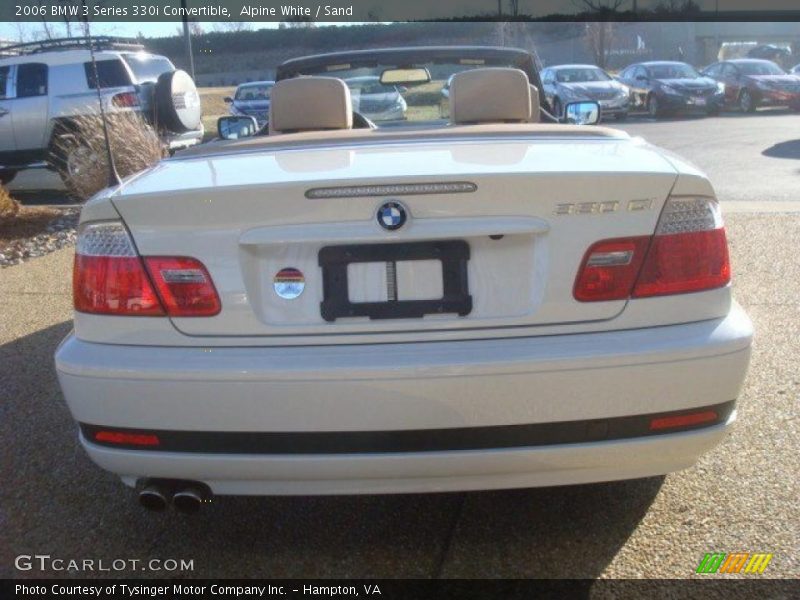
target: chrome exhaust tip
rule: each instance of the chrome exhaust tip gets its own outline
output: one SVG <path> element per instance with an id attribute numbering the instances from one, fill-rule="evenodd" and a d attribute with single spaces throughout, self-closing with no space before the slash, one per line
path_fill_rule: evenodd
<path id="1" fill-rule="evenodd" d="M 208 494 L 202 489 L 198 487 L 188 487 L 178 491 L 173 495 L 172 502 L 175 509 L 179 512 L 186 514 L 196 514 L 200 509 L 202 504 L 206 501 Z"/>
<path id="2" fill-rule="evenodd" d="M 168 494 L 161 486 L 154 484 L 145 486 L 139 493 L 138 500 L 140 505 L 148 510 L 157 512 L 164 511 L 168 504 Z"/>

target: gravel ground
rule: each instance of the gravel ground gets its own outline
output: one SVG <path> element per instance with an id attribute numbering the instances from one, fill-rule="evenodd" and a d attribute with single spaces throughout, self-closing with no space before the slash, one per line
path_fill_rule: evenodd
<path id="1" fill-rule="evenodd" d="M 39 257 L 65 247 L 74 245 L 77 225 L 81 209 L 75 208 L 63 209 L 62 214 L 54 219 L 46 228 L 44 232 L 28 238 L 15 240 L 7 244 L 0 244 L 0 268 L 19 264 L 31 258 Z"/>
<path id="2" fill-rule="evenodd" d="M 736 296 L 755 321 L 756 333 L 751 368 L 739 404 L 739 423 L 730 437 L 694 468 L 662 478 L 584 486 L 459 494 L 343 497 L 220 498 L 195 517 L 146 513 L 135 504 L 132 492 L 91 463 L 78 446 L 73 425 L 58 388 L 52 364 L 54 348 L 69 329 L 71 250 L 65 249 L 0 272 L 0 437 L 2 441 L 0 506 L 0 577 L 60 576 L 60 572 L 15 572 L 12 561 L 16 555 L 40 553 L 67 558 L 194 558 L 195 571 L 182 576 L 311 577 L 691 577 L 704 552 L 762 551 L 774 553 L 767 577 L 800 577 L 800 483 L 800 442 L 798 412 L 800 392 L 800 263 L 796 255 L 800 215 L 732 214 L 727 217 L 735 274 Z"/>

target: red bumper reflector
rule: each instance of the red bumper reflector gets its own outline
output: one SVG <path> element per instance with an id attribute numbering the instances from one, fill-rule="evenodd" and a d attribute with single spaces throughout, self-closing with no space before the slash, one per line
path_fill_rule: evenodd
<path id="1" fill-rule="evenodd" d="M 135 433 L 103 430 L 95 433 L 94 437 L 96 441 L 124 445 L 149 446 L 157 446 L 161 443 L 159 439 L 155 434 Z"/>
<path id="2" fill-rule="evenodd" d="M 649 430 L 659 430 L 686 427 L 714 421 L 718 419 L 718 414 L 713 411 L 702 411 L 704 412 L 692 413 L 683 415 L 655 418 L 651 420 Z"/>

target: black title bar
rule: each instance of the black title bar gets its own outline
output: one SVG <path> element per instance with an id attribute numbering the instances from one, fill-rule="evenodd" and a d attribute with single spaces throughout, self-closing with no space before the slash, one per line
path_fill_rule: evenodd
<path id="1" fill-rule="evenodd" d="M 776 21 L 800 21 L 800 7 L 795 0 L 696 0 L 686 3 L 671 3 L 660 0 L 632 0 L 610 10 L 617 2 L 561 0 L 531 0 L 519 2 L 497 2 L 485 0 L 408 0 L 398 1 L 376 0 L 300 0 L 289 1 L 241 0 L 146 0 L 18 0 L 3 0 L 0 4 L 0 21 L 55 22 L 88 20 L 99 22 L 179 22 L 185 17 L 192 21 L 215 22 L 317 22 L 375 22 L 431 20 L 524 20 L 539 19 L 562 20 L 603 20 Z"/>

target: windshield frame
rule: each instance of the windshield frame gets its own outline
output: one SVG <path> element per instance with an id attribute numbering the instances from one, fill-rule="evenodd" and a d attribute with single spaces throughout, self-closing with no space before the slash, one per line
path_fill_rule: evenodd
<path id="1" fill-rule="evenodd" d="M 686 63 L 663 63 L 659 64 L 645 65 L 652 79 L 661 80 L 668 79 L 696 79 L 706 77 L 693 67 L 693 66 Z M 670 69 L 680 69 L 685 72 L 687 71 L 694 74 L 691 76 L 682 75 L 678 77 L 670 77 L 656 74 L 659 69 Z"/>
<path id="2" fill-rule="evenodd" d="M 540 77 L 541 63 L 536 55 L 530 51 L 518 48 L 489 46 L 422 46 L 414 47 L 348 51 L 313 55 L 290 59 L 277 66 L 275 81 L 309 75 L 316 75 L 334 77 L 336 72 L 326 68 L 327 66 L 345 64 L 376 68 L 380 65 L 390 66 L 400 64 L 428 63 L 432 62 L 451 63 L 455 61 L 482 61 L 480 66 L 506 66 L 520 69 L 528 75 L 529 82 L 539 90 L 540 107 L 551 114 L 552 110 L 544 93 Z"/>
<path id="3" fill-rule="evenodd" d="M 239 97 L 240 92 L 248 88 L 268 87 L 270 91 L 275 84 L 274 82 L 265 81 L 261 82 L 249 82 L 238 85 L 233 97 L 234 101 L 240 102 L 263 101 L 270 101 L 270 97 L 269 93 L 264 99 L 251 99 L 247 100 Z"/>
<path id="4" fill-rule="evenodd" d="M 614 79 L 602 69 L 594 66 L 577 66 L 575 67 L 569 67 L 553 68 L 556 83 L 567 84 L 575 83 L 577 84 L 610 82 Z M 590 72 L 599 74 L 601 78 L 595 79 L 585 79 L 570 81 L 564 81 L 559 78 L 560 74 L 568 71 L 577 72 Z"/>

